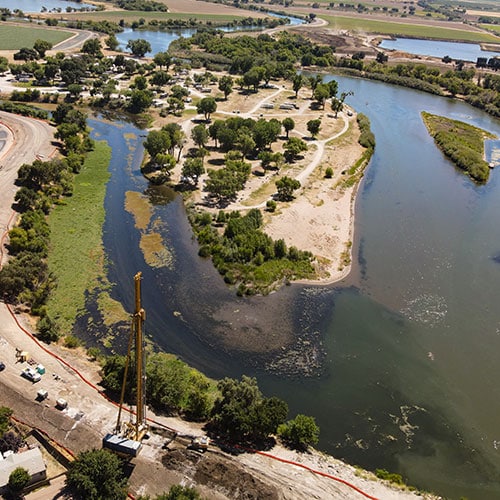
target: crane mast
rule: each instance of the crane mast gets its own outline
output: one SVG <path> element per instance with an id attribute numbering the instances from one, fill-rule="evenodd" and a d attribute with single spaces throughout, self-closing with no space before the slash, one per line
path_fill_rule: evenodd
<path id="1" fill-rule="evenodd" d="M 138 272 L 134 277 L 135 304 L 128 344 L 127 354 L 122 383 L 119 410 L 115 429 L 113 434 L 107 434 L 103 439 L 103 446 L 123 456 L 135 456 L 140 452 L 141 442 L 148 430 L 146 415 L 146 392 L 145 355 L 143 327 L 146 315 L 141 303 L 141 285 L 142 273 Z M 126 387 L 131 356 L 132 347 L 134 345 L 136 402 L 135 422 L 128 422 L 122 427 L 121 416 L 124 403 Z"/>

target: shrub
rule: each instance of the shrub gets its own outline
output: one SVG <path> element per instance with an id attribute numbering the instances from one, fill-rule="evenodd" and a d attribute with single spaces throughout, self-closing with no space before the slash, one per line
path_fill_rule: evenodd
<path id="1" fill-rule="evenodd" d="M 78 347 L 81 345 L 81 341 L 76 337 L 73 335 L 66 335 L 64 339 L 64 346 L 68 348 L 73 349 Z"/>
<path id="2" fill-rule="evenodd" d="M 316 425 L 314 417 L 298 414 L 296 418 L 286 423 L 279 426 L 277 431 L 280 438 L 288 445 L 293 448 L 304 451 L 307 450 L 308 446 L 317 443 L 319 438 L 319 427 Z"/>
<path id="3" fill-rule="evenodd" d="M 272 200 L 268 200 L 266 203 L 266 209 L 270 212 L 274 212 L 276 209 L 277 205 L 276 201 Z"/>
<path id="4" fill-rule="evenodd" d="M 330 167 L 328 167 L 325 172 L 325 178 L 329 178 L 328 179 L 332 178 L 333 174 L 333 169 Z"/>

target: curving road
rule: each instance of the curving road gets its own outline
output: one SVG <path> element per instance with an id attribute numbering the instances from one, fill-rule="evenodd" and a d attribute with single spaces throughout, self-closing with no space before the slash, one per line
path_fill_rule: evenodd
<path id="1" fill-rule="evenodd" d="M 37 158 L 43 159 L 51 156 L 57 151 L 53 143 L 55 128 L 43 121 L 0 111 L 0 235 L 3 235 L 0 247 L 0 268 L 3 263 L 5 256 L 3 239 L 6 231 L 10 228 L 15 218 L 12 206 L 17 188 L 15 184 L 19 167 L 25 163 L 31 163 Z"/>

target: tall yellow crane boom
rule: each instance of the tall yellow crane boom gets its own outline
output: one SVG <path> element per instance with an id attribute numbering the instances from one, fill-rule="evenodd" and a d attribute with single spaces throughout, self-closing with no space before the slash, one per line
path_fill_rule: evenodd
<path id="1" fill-rule="evenodd" d="M 137 456 L 141 447 L 141 441 L 148 430 L 146 415 L 146 391 L 145 356 L 143 326 L 146 315 L 141 303 L 141 285 L 142 273 L 138 272 L 134 277 L 135 305 L 128 345 L 127 355 L 122 383 L 119 410 L 114 434 L 107 434 L 103 439 L 103 446 L 124 456 Z M 125 393 L 129 367 L 131 358 L 132 345 L 134 345 L 135 365 L 136 405 L 135 422 L 128 422 L 122 430 L 121 415 L 125 397 Z"/>

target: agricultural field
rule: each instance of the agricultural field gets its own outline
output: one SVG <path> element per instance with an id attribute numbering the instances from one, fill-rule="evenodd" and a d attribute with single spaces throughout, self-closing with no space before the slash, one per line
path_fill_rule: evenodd
<path id="1" fill-rule="evenodd" d="M 395 22 L 391 21 L 375 20 L 358 17 L 349 17 L 321 15 L 321 18 L 326 20 L 329 24 L 329 28 L 354 32 L 383 34 L 387 35 L 437 39 L 476 42 L 482 42 L 499 43 L 500 39 L 496 36 L 492 34 L 475 31 L 463 30 L 423 24 Z"/>
<path id="2" fill-rule="evenodd" d="M 33 47 L 35 40 L 42 39 L 55 45 L 69 38 L 74 35 L 74 33 L 67 31 L 43 28 L 30 25 L 25 27 L 24 26 L 14 25 L 0 24 L 0 50 L 18 50 L 24 47 Z"/>
<path id="3" fill-rule="evenodd" d="M 492 31 L 499 34 L 500 37 L 500 25 L 486 24 L 482 24 L 481 27 L 486 30 Z"/>
<path id="4" fill-rule="evenodd" d="M 87 12 L 80 12 L 64 13 L 64 19 L 71 20 L 85 20 L 100 21 L 107 20 L 117 23 L 123 19 L 126 23 L 131 23 L 140 19 L 144 19 L 146 23 L 152 20 L 161 21 L 166 21 L 172 19 L 188 20 L 193 19 L 199 22 L 205 22 L 210 21 L 215 24 L 221 24 L 247 17 L 267 17 L 262 13 L 255 13 L 250 11 L 240 10 L 240 15 L 232 14 L 184 13 L 159 12 L 127 11 L 121 10 L 117 11 Z M 52 17 L 48 14 L 47 17 Z"/>

